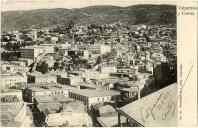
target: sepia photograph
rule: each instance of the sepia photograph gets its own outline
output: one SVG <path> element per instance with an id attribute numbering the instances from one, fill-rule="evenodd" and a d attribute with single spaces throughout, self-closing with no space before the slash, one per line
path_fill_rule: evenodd
<path id="1" fill-rule="evenodd" d="M 163 127 L 178 126 L 178 104 L 180 97 L 178 97 L 178 68 L 182 69 L 182 65 L 178 67 L 177 52 L 177 5 L 173 2 L 162 2 L 119 0 L 117 2 L 109 0 L 76 0 L 72 1 L 68 0 L 32 0 L 28 1 L 22 0 L 3 0 L 1 3 L 1 44 L 0 51 L 1 55 L 0 70 L 1 107 L 0 109 L 1 127 Z"/>

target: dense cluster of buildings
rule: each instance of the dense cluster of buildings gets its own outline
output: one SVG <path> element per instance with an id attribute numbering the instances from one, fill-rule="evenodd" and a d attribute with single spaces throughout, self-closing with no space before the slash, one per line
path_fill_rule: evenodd
<path id="1" fill-rule="evenodd" d="M 165 120 L 174 122 L 175 116 L 172 116 L 168 113 L 162 113 L 162 117 L 149 117 L 151 115 L 147 109 L 153 104 L 163 109 L 168 100 L 171 95 L 177 94 L 176 87 L 177 76 L 176 51 L 176 28 L 172 25 L 153 25 L 149 26 L 143 25 L 129 25 L 119 22 L 101 25 L 84 25 L 64 26 L 53 28 L 43 28 L 29 29 L 2 33 L 1 44 L 1 51 L 2 59 L 0 67 L 0 73 L 1 89 L 2 93 L 1 98 L 2 105 L 1 116 L 1 126 L 86 126 L 102 126 L 106 127 L 117 126 L 165 126 Z M 164 98 L 164 104 L 161 104 L 160 98 Z M 145 117 L 139 117 L 142 110 Z M 158 118 L 154 120 L 150 118 Z"/>

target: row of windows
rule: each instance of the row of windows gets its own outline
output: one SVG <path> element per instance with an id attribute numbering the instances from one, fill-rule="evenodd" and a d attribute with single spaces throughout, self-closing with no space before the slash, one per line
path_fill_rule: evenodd
<path id="1" fill-rule="evenodd" d="M 3 82 L 8 83 L 15 83 L 20 81 L 24 81 L 25 80 L 17 79 L 9 79 L 11 80 L 6 80 Z"/>
<path id="2" fill-rule="evenodd" d="M 19 85 L 23 83 L 26 83 L 24 82 L 18 82 L 14 83 L 6 83 L 5 86 L 10 86 Z"/>
<path id="3" fill-rule="evenodd" d="M 87 103 L 88 100 L 89 99 L 83 96 L 78 95 L 71 93 L 68 95 L 72 98 L 79 100 L 86 101 Z M 107 100 L 111 100 L 111 97 L 98 97 L 97 100 L 99 101 L 103 101 L 101 102 L 105 101 L 105 98 Z"/>
<path id="4" fill-rule="evenodd" d="M 5 82 L 16 82 L 16 79 L 11 79 L 9 80 L 5 80 Z"/>
<path id="5" fill-rule="evenodd" d="M 105 99 L 106 98 L 106 100 L 110 100 L 112 98 L 108 97 L 101 97 L 97 99 L 99 100 L 97 101 L 104 101 Z"/>
<path id="6" fill-rule="evenodd" d="M 37 77 L 36 82 L 44 82 L 42 81 L 54 82 L 55 81 L 56 82 L 57 81 L 56 78 L 38 78 Z"/>
<path id="7" fill-rule="evenodd" d="M 89 99 L 83 96 L 78 95 L 71 93 L 68 95 L 72 98 L 73 98 L 77 100 L 86 101 L 87 103 L 88 100 Z"/>
<path id="8" fill-rule="evenodd" d="M 56 94 L 61 95 L 62 94 L 63 96 L 64 92 L 62 91 L 52 91 L 51 94 L 54 95 L 58 95 Z"/>

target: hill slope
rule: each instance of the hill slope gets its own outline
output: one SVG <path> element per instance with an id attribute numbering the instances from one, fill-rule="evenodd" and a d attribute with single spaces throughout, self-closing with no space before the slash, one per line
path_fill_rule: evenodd
<path id="1" fill-rule="evenodd" d="M 63 25 L 67 23 L 72 20 L 77 24 L 99 24 L 110 23 L 115 22 L 120 20 L 128 22 L 130 24 L 170 24 L 168 23 L 176 24 L 176 6 L 168 5 L 135 5 L 133 6 L 126 7 L 108 6 L 92 6 L 84 8 L 78 9 L 64 9 L 60 8 L 54 9 L 43 9 L 27 11 L 16 11 L 2 12 L 1 17 L 1 23 L 2 31 L 17 30 L 19 30 L 23 28 L 32 26 L 47 27 L 54 25 Z"/>

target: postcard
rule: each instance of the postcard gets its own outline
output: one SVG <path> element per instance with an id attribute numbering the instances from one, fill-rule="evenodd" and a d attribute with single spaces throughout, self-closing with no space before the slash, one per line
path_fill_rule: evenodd
<path id="1" fill-rule="evenodd" d="M 0 80 L 1 97 L 0 113 L 0 127 L 186 127 L 197 127 L 198 121 L 197 65 L 198 23 L 198 1 L 156 0 L 1 0 L 1 43 Z"/>

